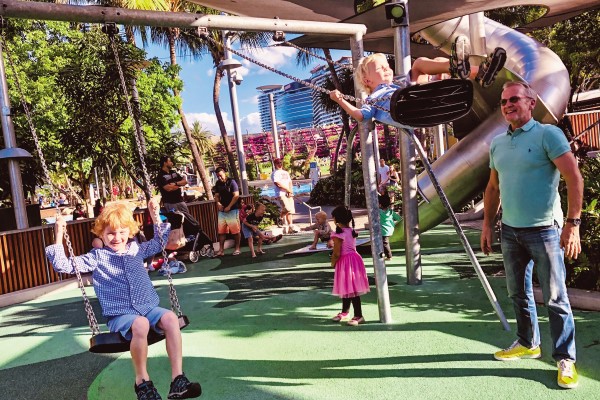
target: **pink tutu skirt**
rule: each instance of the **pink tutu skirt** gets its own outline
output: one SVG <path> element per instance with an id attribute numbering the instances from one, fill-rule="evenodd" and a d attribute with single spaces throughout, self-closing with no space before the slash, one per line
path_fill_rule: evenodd
<path id="1" fill-rule="evenodd" d="M 337 262 L 335 267 L 334 278 L 333 294 L 342 298 L 350 298 L 363 295 L 370 291 L 367 275 L 364 263 L 360 255 L 355 252 L 345 254 L 341 255 Z"/>

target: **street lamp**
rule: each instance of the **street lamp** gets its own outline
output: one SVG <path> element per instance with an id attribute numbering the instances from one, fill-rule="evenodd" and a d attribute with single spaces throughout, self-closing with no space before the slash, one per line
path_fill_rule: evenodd
<path id="1" fill-rule="evenodd" d="M 279 141 L 277 128 L 277 124 L 275 112 L 274 102 L 274 98 L 273 91 L 282 89 L 283 85 L 265 85 L 257 87 L 257 89 L 268 95 L 270 107 L 270 111 L 271 121 L 273 140 L 274 140 L 275 156 L 277 158 L 281 158 L 280 153 Z"/>
<path id="2" fill-rule="evenodd" d="M 241 186 L 240 191 L 242 195 L 248 195 L 248 178 L 246 170 L 245 158 L 243 142 L 240 125 L 237 98 L 236 85 L 240 85 L 243 79 L 236 69 L 242 66 L 240 62 L 232 58 L 231 58 L 229 50 L 230 44 L 230 39 L 228 31 L 223 31 L 223 36 L 225 40 L 224 52 L 225 58 L 219 65 L 218 68 L 227 71 L 230 97 L 233 118 L 235 138 L 237 145 L 237 154 L 240 173 Z"/>

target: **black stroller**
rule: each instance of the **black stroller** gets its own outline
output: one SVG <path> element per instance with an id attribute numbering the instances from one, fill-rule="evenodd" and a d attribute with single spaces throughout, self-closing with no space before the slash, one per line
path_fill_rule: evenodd
<path id="1" fill-rule="evenodd" d="M 212 240 L 207 236 L 199 226 L 186 219 L 182 213 L 174 212 L 164 212 L 163 214 L 167 219 L 171 225 L 171 229 L 179 229 L 183 223 L 183 228 L 186 239 L 186 244 L 176 251 L 181 252 L 189 252 L 188 258 L 192 262 L 197 262 L 200 256 L 213 258 L 215 253 Z"/>

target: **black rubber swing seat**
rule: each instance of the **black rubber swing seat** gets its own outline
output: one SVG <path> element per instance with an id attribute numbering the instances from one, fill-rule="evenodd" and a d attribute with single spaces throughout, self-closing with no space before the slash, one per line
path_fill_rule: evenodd
<path id="1" fill-rule="evenodd" d="M 95 335 L 90 338 L 90 346 L 89 351 L 93 353 L 116 353 L 129 351 L 130 347 L 130 341 L 124 339 L 120 333 L 116 332 L 109 332 L 105 333 L 102 333 Z M 165 336 L 157 333 L 151 330 L 148 335 L 148 345 L 151 345 L 165 339 Z M 180 330 L 189 325 L 189 320 L 187 316 L 181 315 L 179 319 Z"/>
<path id="2" fill-rule="evenodd" d="M 411 86 L 393 92 L 390 103 L 390 112 L 392 119 L 404 125 L 415 127 L 429 127 L 450 122 L 460 118 L 467 114 L 472 107 L 473 99 L 473 84 L 470 80 L 456 79 L 445 79 L 424 84 Z"/>

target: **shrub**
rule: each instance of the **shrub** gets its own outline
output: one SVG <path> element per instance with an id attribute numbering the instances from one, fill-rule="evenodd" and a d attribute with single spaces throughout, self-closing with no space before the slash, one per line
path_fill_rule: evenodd
<path id="1" fill-rule="evenodd" d="M 600 159 L 586 159 L 584 164 L 580 167 L 584 182 L 583 208 L 581 216 L 582 222 L 580 229 L 582 252 L 576 260 L 566 260 L 567 268 L 567 286 L 591 290 L 600 290 L 600 212 L 598 203 L 600 195 Z M 566 211 L 566 197 L 567 199 L 566 187 L 562 181 L 560 189 L 563 206 Z"/>

